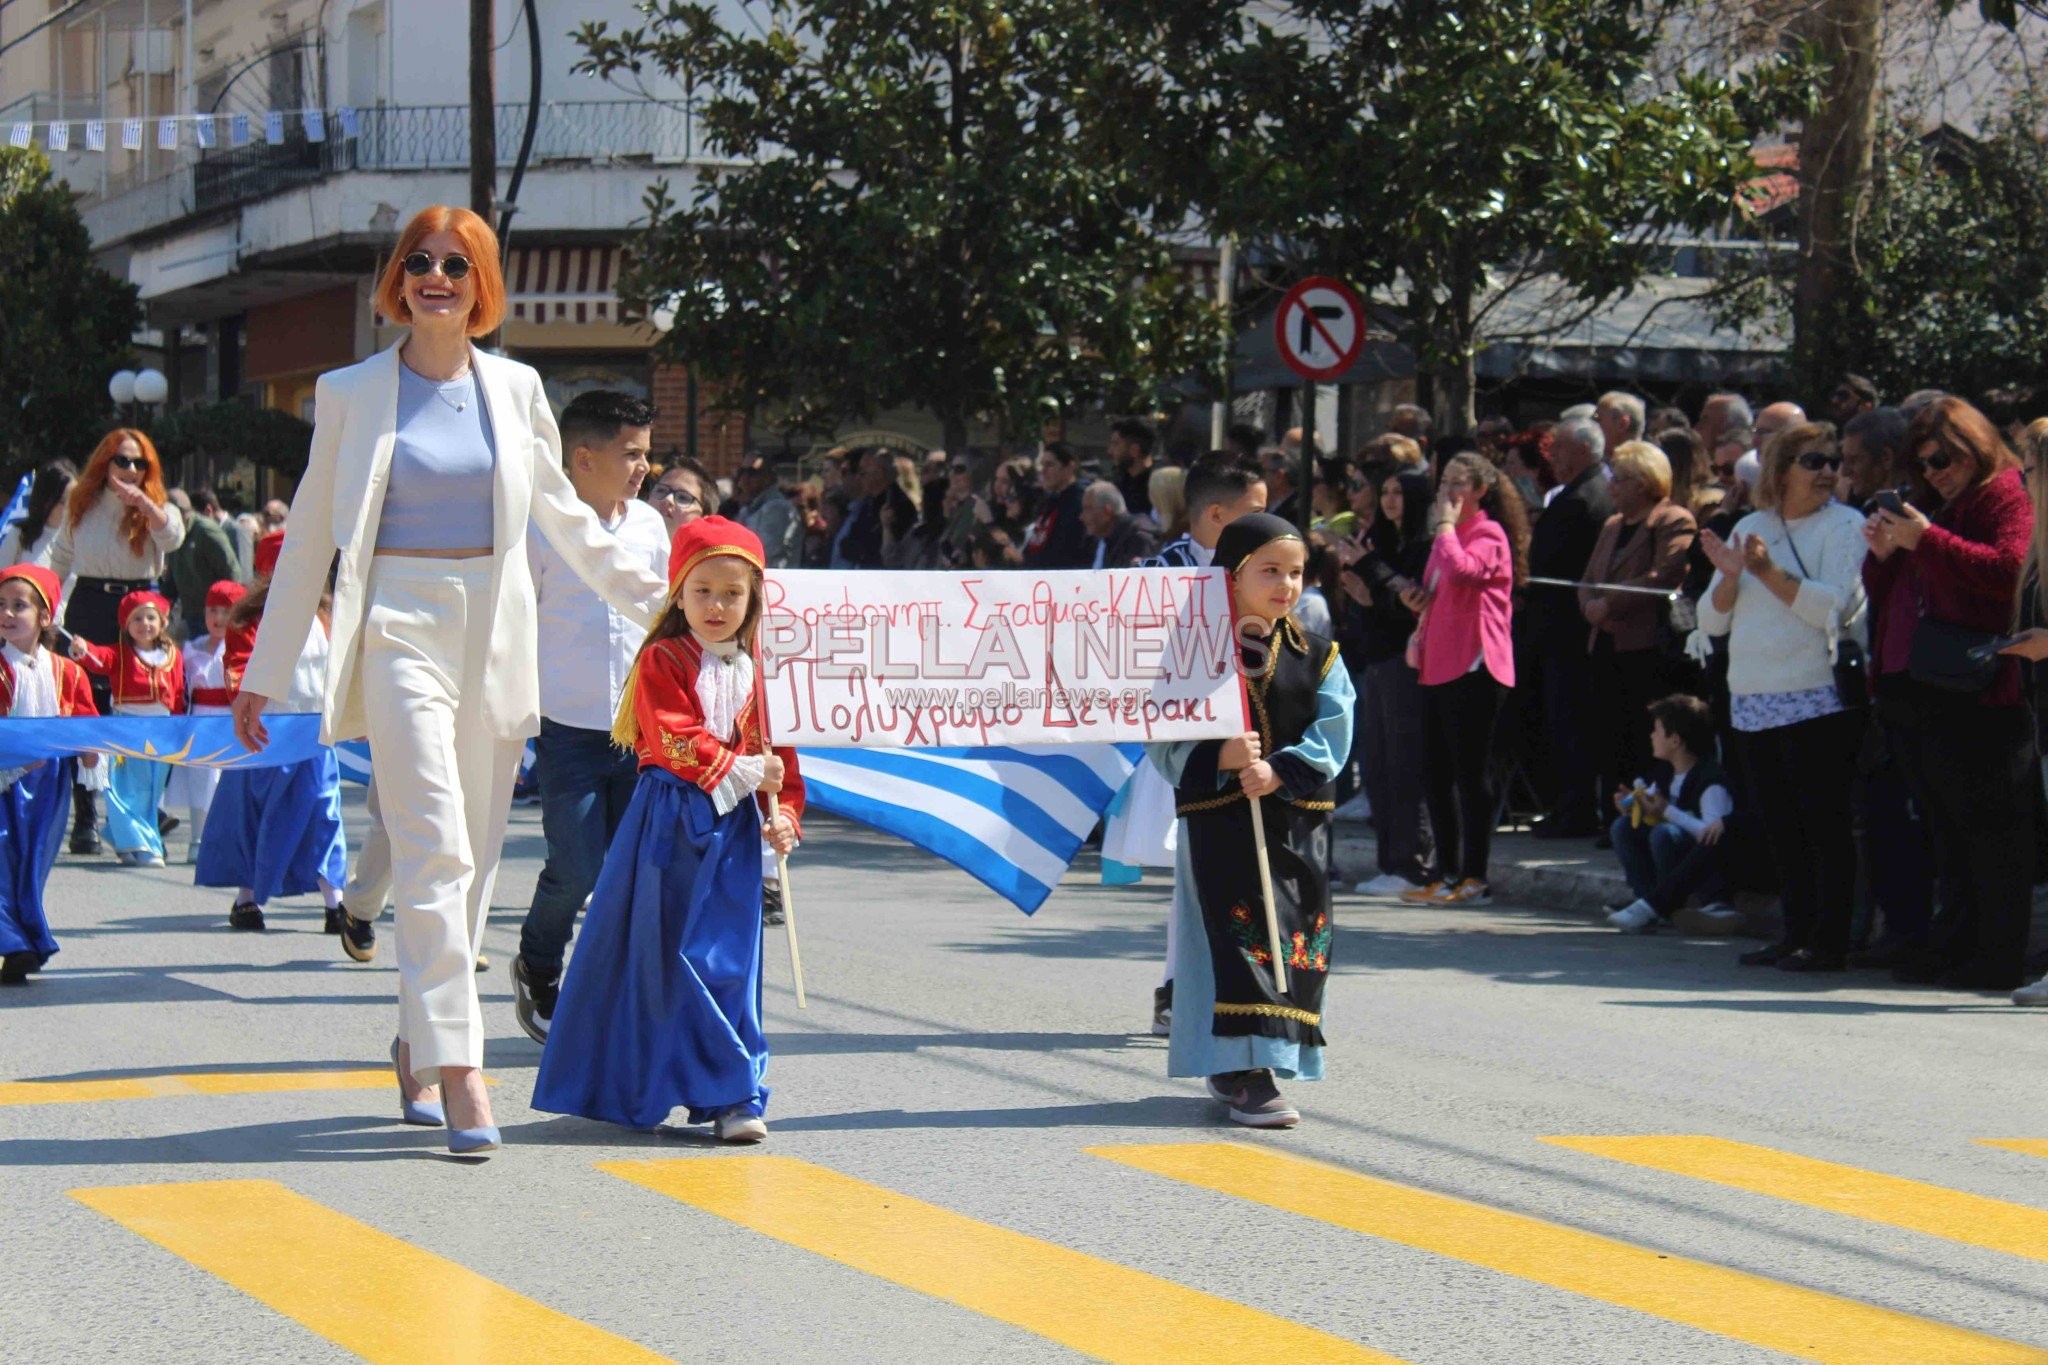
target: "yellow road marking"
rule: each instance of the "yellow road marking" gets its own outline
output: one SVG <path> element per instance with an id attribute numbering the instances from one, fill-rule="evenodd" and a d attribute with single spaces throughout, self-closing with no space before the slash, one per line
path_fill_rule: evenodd
<path id="1" fill-rule="evenodd" d="M 1593 1234 L 1309 1161 L 1229 1143 L 1089 1148 L 1093 1154 L 1150 1172 L 1787 1354 L 1820 1361 L 1893 1365 L 1900 1361 L 1987 1362 L 2048 1362 L 2047 1351 Z"/>
<path id="2" fill-rule="evenodd" d="M 1979 1144 L 2003 1149 L 2035 1157 L 2048 1158 L 2048 1140 L 2040 1139 L 1978 1139 Z"/>
<path id="3" fill-rule="evenodd" d="M 173 1074 L 93 1080 L 0 1082 L 0 1106 L 66 1103 L 189 1095 L 214 1096 L 270 1092 L 373 1089 L 396 1086 L 392 1071 L 385 1069 L 365 1070 Z"/>
<path id="4" fill-rule="evenodd" d="M 505 1362 L 656 1362 L 666 1359 L 622 1338 L 563 1315 L 450 1261 L 377 1231 L 266 1179 L 74 1189 L 71 1196 L 342 1347 L 374 1362 L 412 1362 L 424 1359 Z"/>
<path id="5" fill-rule="evenodd" d="M 1128 1268 L 981 1221 L 785 1156 L 600 1162 L 599 1169 L 789 1244 L 1109 1361 L 1236 1361 L 1252 1357 L 1308 1361 L 1394 1362 L 1398 1360 L 1295 1323 Z"/>
<path id="6" fill-rule="evenodd" d="M 1557 1137 L 1543 1140 L 1563 1147 L 1893 1227 L 2036 1260 L 2048 1260 L 2048 1211 L 1735 1141 L 1703 1136 Z"/>

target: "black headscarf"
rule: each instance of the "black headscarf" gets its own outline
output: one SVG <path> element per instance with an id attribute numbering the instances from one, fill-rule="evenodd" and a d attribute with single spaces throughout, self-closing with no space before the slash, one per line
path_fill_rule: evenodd
<path id="1" fill-rule="evenodd" d="M 1292 523 L 1269 513 L 1260 512 L 1246 515 L 1230 523 L 1219 536 L 1212 563 L 1233 573 L 1253 554 L 1268 544 L 1284 539 L 1301 540 L 1300 532 Z"/>

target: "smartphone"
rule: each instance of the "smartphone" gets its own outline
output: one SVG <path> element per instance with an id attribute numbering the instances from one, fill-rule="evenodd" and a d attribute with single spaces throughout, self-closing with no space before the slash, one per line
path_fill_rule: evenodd
<path id="1" fill-rule="evenodd" d="M 2016 635 L 1998 637 L 1984 644 L 1970 648 L 1966 655 L 1974 662 L 1980 663 L 1988 661 L 1996 657 L 2005 649 L 2018 642 L 2023 637 Z"/>
<path id="2" fill-rule="evenodd" d="M 1878 492 L 1871 498 L 1869 506 L 1874 511 L 1882 510 L 1897 516 L 1904 516 L 1904 504 L 1898 491 L 1893 489 L 1886 489 Z"/>

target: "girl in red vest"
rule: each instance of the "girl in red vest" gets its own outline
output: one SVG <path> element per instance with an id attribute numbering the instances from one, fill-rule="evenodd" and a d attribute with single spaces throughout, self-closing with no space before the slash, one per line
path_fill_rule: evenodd
<path id="1" fill-rule="evenodd" d="M 155 591 L 141 590 L 126 594 L 118 608 L 121 642 L 109 648 L 75 636 L 70 653 L 89 673 L 109 679 L 113 712 L 118 715 L 164 716 L 182 714 L 185 708 L 184 675 L 180 652 L 169 636 L 170 603 Z M 108 832 L 120 861 L 129 866 L 162 866 L 165 852 L 157 819 L 169 771 L 166 764 L 123 756 L 116 760 L 109 784 Z"/>
<path id="2" fill-rule="evenodd" d="M 58 950 L 43 909 L 43 889 L 61 847 L 71 790 L 78 767 L 97 765 L 96 754 L 79 759 L 46 760 L 23 768 L 0 769 L 0 985 L 20 985 Z M 31 564 L 18 564 L 0 571 L 0 716 L 22 719 L 98 714 L 85 671 L 50 648 L 50 628 L 61 602 L 60 582 L 50 570 Z"/>

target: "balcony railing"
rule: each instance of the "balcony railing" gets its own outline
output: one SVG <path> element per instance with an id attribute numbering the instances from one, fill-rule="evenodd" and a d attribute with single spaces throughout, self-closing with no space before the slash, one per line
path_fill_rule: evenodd
<path id="1" fill-rule="evenodd" d="M 288 119 L 285 141 L 275 145 L 259 141 L 240 148 L 220 147 L 204 152 L 194 168 L 195 211 L 202 212 L 256 199 L 298 183 L 349 170 L 426 170 L 467 168 L 470 155 L 470 122 L 468 106 L 385 106 L 359 110 L 357 135 L 344 137 L 337 116 L 326 117 L 326 141 L 309 142 L 298 119 Z M 680 164 L 693 155 L 693 127 L 688 109 L 645 101 L 591 101 L 541 105 L 530 166 Z M 528 111 L 526 105 L 499 105 L 495 121 L 497 162 L 508 168 L 516 158 Z"/>

